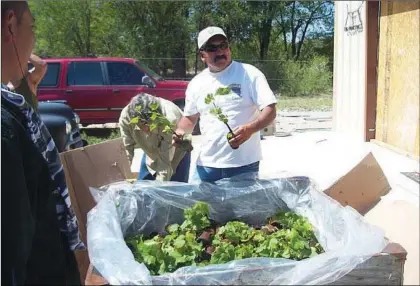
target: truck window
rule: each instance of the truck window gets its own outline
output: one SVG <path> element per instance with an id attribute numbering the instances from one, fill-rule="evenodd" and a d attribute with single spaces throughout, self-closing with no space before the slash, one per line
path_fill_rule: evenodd
<path id="1" fill-rule="evenodd" d="M 138 67 L 132 64 L 123 62 L 107 62 L 108 75 L 111 85 L 142 85 L 142 79 L 145 73 L 141 71 Z"/>
<path id="2" fill-rule="evenodd" d="M 60 68 L 60 63 L 47 63 L 47 71 L 43 78 L 39 84 L 39 87 L 55 87 L 58 85 L 58 81 Z M 29 67 L 30 69 L 34 66 L 30 65 Z"/>
<path id="3" fill-rule="evenodd" d="M 91 86 L 104 85 L 104 82 L 102 70 L 100 62 L 72 62 L 68 64 L 67 83 L 68 85 L 79 86 Z"/>

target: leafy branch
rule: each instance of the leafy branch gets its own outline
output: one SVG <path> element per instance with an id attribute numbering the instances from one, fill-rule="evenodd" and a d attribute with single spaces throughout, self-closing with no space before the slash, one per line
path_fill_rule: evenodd
<path id="1" fill-rule="evenodd" d="M 210 113 L 214 115 L 222 122 L 227 126 L 230 132 L 233 132 L 229 125 L 228 124 L 228 120 L 227 116 L 223 113 L 221 108 L 215 104 L 215 96 L 227 95 L 231 92 L 231 88 L 227 87 L 225 88 L 218 88 L 213 96 L 212 92 L 206 96 L 205 101 L 206 104 L 212 104 L 213 108 L 210 109 Z"/>
<path id="2" fill-rule="evenodd" d="M 223 112 L 221 108 L 222 107 L 217 106 L 215 102 L 215 97 L 218 96 L 222 96 L 231 93 L 231 88 L 227 87 L 223 88 L 218 88 L 214 94 L 211 93 L 207 95 L 205 99 L 205 103 L 209 105 L 211 104 L 214 107 L 210 109 L 210 114 L 212 114 L 215 116 L 222 122 L 226 125 L 229 131 L 226 136 L 228 141 L 234 137 L 234 135 L 233 131 L 228 123 L 228 118 Z M 238 147 L 234 148 L 235 149 Z"/>
<path id="3" fill-rule="evenodd" d="M 136 106 L 135 111 L 137 112 L 138 116 L 133 117 L 130 121 L 130 124 L 136 124 L 141 123 L 148 127 L 150 131 L 157 129 L 163 133 L 176 134 L 173 130 L 174 126 L 159 110 L 159 102 L 154 102 L 150 104 L 150 108 L 151 112 L 148 113 L 146 117 L 142 111 L 143 107 L 140 105 Z"/>
<path id="4" fill-rule="evenodd" d="M 147 113 L 147 117 L 142 110 L 144 108 L 140 105 L 136 106 L 135 110 L 138 115 L 132 118 L 129 123 L 132 124 L 142 124 L 148 127 L 149 131 L 158 130 L 159 133 L 172 134 L 176 136 L 180 139 L 181 143 L 181 148 L 186 151 L 192 151 L 192 146 L 190 140 L 184 138 L 184 136 L 178 134 L 174 131 L 175 125 L 166 118 L 159 110 L 160 106 L 158 102 L 154 102 L 150 104 L 150 109 L 151 111 Z M 164 141 L 164 137 L 162 135 L 160 140 Z M 170 145 L 172 142 L 166 142 Z"/>

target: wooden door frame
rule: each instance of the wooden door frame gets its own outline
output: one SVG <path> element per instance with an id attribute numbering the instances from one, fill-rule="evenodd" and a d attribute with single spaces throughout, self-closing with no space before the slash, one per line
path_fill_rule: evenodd
<path id="1" fill-rule="evenodd" d="M 380 6 L 380 1 L 366 1 L 366 34 L 366 56 L 365 79 L 365 94 L 366 98 L 365 113 L 365 141 L 369 142 L 370 140 L 375 139 L 376 118 L 377 98 L 377 80 L 379 37 Z"/>

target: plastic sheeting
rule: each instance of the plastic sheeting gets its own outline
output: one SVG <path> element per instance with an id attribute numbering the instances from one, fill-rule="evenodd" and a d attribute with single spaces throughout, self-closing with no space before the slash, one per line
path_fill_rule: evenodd
<path id="1" fill-rule="evenodd" d="M 388 242 L 384 237 L 383 231 L 364 222 L 362 216 L 350 207 L 344 207 L 323 193 L 317 190 L 311 180 L 305 177 L 297 177 L 261 180 L 252 174 L 244 174 L 236 177 L 219 181 L 215 184 L 203 183 L 197 185 L 172 182 L 139 181 L 135 183 L 119 182 L 97 189 L 90 189 L 99 203 L 88 213 L 87 236 L 90 260 L 98 272 L 112 285 L 144 284 L 167 285 L 191 284 L 244 285 L 251 284 L 302 285 L 325 284 L 332 283 L 345 275 L 358 265 L 384 249 Z M 306 217 L 313 224 L 316 236 L 324 249 L 325 253 L 300 261 L 276 258 L 250 258 L 217 265 L 198 267 L 188 266 L 160 276 L 151 276 L 145 264 L 136 262 L 123 237 L 141 233 L 147 235 L 153 232 L 163 233 L 166 224 L 183 222 L 183 209 L 193 206 L 198 201 L 204 201 L 210 204 L 211 211 L 210 218 L 221 224 L 233 219 L 238 219 L 250 224 L 260 224 L 280 209 L 287 211 L 291 210 Z"/>

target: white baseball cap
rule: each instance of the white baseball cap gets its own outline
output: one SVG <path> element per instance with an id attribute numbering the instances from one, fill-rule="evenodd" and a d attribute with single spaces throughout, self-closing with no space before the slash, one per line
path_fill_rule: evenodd
<path id="1" fill-rule="evenodd" d="M 216 35 L 221 35 L 227 38 L 226 34 L 224 32 L 221 28 L 213 26 L 211 26 L 204 29 L 199 33 L 197 43 L 198 41 L 198 47 L 199 49 L 203 47 L 210 38 Z"/>

